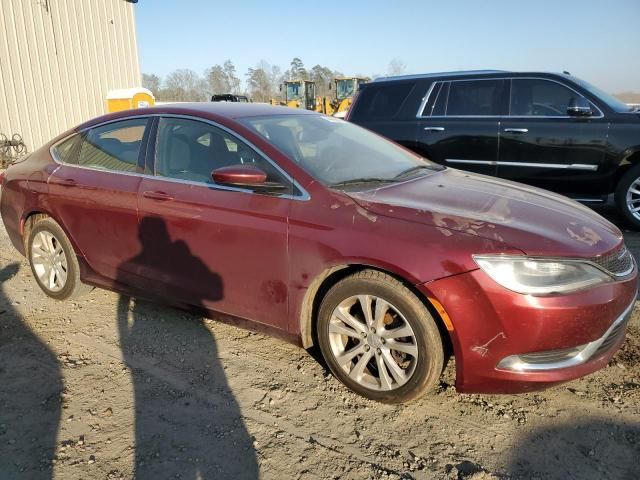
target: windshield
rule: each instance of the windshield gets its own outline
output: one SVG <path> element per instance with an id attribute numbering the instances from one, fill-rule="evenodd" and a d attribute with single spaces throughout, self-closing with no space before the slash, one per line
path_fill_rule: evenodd
<path id="1" fill-rule="evenodd" d="M 286 97 L 288 101 L 295 100 L 300 100 L 301 98 L 301 84 L 299 83 L 288 83 L 286 86 Z"/>
<path id="2" fill-rule="evenodd" d="M 577 83 L 592 94 L 597 97 L 605 103 L 612 109 L 617 112 L 629 112 L 633 110 L 633 107 L 632 107 L 613 96 L 609 94 L 581 79 L 573 78 L 576 83 Z"/>
<path id="3" fill-rule="evenodd" d="M 354 96 L 354 83 L 352 79 L 346 80 L 336 80 L 336 89 L 337 99 L 340 100 Z"/>
<path id="4" fill-rule="evenodd" d="M 347 184 L 352 185 L 395 182 L 444 168 L 422 158 L 363 128 L 335 118 L 322 115 L 280 115 L 276 116 L 251 117 L 238 120 L 264 137 L 286 155 L 301 165 L 306 171 L 325 185 L 337 187 Z"/>

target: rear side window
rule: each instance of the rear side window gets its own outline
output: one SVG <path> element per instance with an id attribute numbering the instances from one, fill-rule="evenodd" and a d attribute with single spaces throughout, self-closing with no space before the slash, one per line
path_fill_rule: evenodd
<path id="1" fill-rule="evenodd" d="M 502 80 L 466 80 L 464 81 L 453 81 L 450 83 L 446 113 L 447 116 L 493 116 L 502 114 L 502 106 L 504 102 L 504 89 Z"/>
<path id="2" fill-rule="evenodd" d="M 137 171 L 138 158 L 147 122 L 147 118 L 141 118 L 111 123 L 90 129 L 83 137 L 76 163 L 81 166 L 96 168 L 114 171 L 133 172 Z"/>
<path id="3" fill-rule="evenodd" d="M 511 84 L 510 115 L 515 116 L 567 116 L 567 109 L 571 101 L 581 96 L 567 87 L 556 82 L 542 79 L 513 79 Z"/>
<path id="4" fill-rule="evenodd" d="M 393 83 L 386 85 L 380 85 L 376 87 L 367 87 L 362 90 L 359 96 L 356 109 L 350 119 L 355 121 L 362 120 L 374 120 L 389 119 L 395 116 L 406 99 L 416 84 L 408 81 L 402 83 Z"/>
<path id="5" fill-rule="evenodd" d="M 80 134 L 75 134 L 54 146 L 53 149 L 57 158 L 56 159 L 64 163 L 75 163 L 73 156 L 74 152 L 74 148 L 77 144 L 80 138 Z"/>

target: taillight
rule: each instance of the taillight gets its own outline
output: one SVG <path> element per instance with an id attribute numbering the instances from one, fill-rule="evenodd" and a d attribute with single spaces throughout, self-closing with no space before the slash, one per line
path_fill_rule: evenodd
<path id="1" fill-rule="evenodd" d="M 0 172 L 0 185 L 3 185 L 5 177 L 5 172 Z"/>

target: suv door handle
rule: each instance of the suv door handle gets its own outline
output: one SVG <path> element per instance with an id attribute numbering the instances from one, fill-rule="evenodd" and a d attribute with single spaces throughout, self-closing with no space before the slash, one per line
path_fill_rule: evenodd
<path id="1" fill-rule="evenodd" d="M 430 132 L 432 131 L 436 132 L 440 132 L 445 131 L 445 128 L 443 127 L 424 127 L 424 131 Z"/>
<path id="2" fill-rule="evenodd" d="M 157 191 L 147 191 L 143 192 L 143 197 L 155 200 L 162 201 L 169 201 L 174 199 L 175 198 L 165 192 Z"/>
<path id="3" fill-rule="evenodd" d="M 528 129 L 526 128 L 506 128 L 505 127 L 504 132 L 513 133 L 523 134 L 528 132 Z"/>
<path id="4" fill-rule="evenodd" d="M 73 187 L 77 185 L 77 181 L 73 179 L 69 178 L 67 179 L 63 179 L 58 182 L 60 184 L 59 185 L 67 187 Z"/>

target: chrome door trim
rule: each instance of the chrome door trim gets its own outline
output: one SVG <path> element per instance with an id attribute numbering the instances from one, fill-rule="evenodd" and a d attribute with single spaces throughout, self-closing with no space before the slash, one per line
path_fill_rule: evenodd
<path id="1" fill-rule="evenodd" d="M 546 163 L 524 162 L 487 161 L 483 160 L 450 159 L 448 158 L 444 160 L 448 163 L 459 164 L 470 164 L 485 165 L 521 167 L 536 168 L 566 169 L 577 170 L 595 171 L 598 169 L 598 165 L 583 164 L 564 164 Z"/>
<path id="2" fill-rule="evenodd" d="M 444 160 L 448 163 L 459 164 L 466 164 L 487 165 L 497 165 L 497 161 L 477 160 L 455 159 L 450 159 L 448 158 Z"/>

